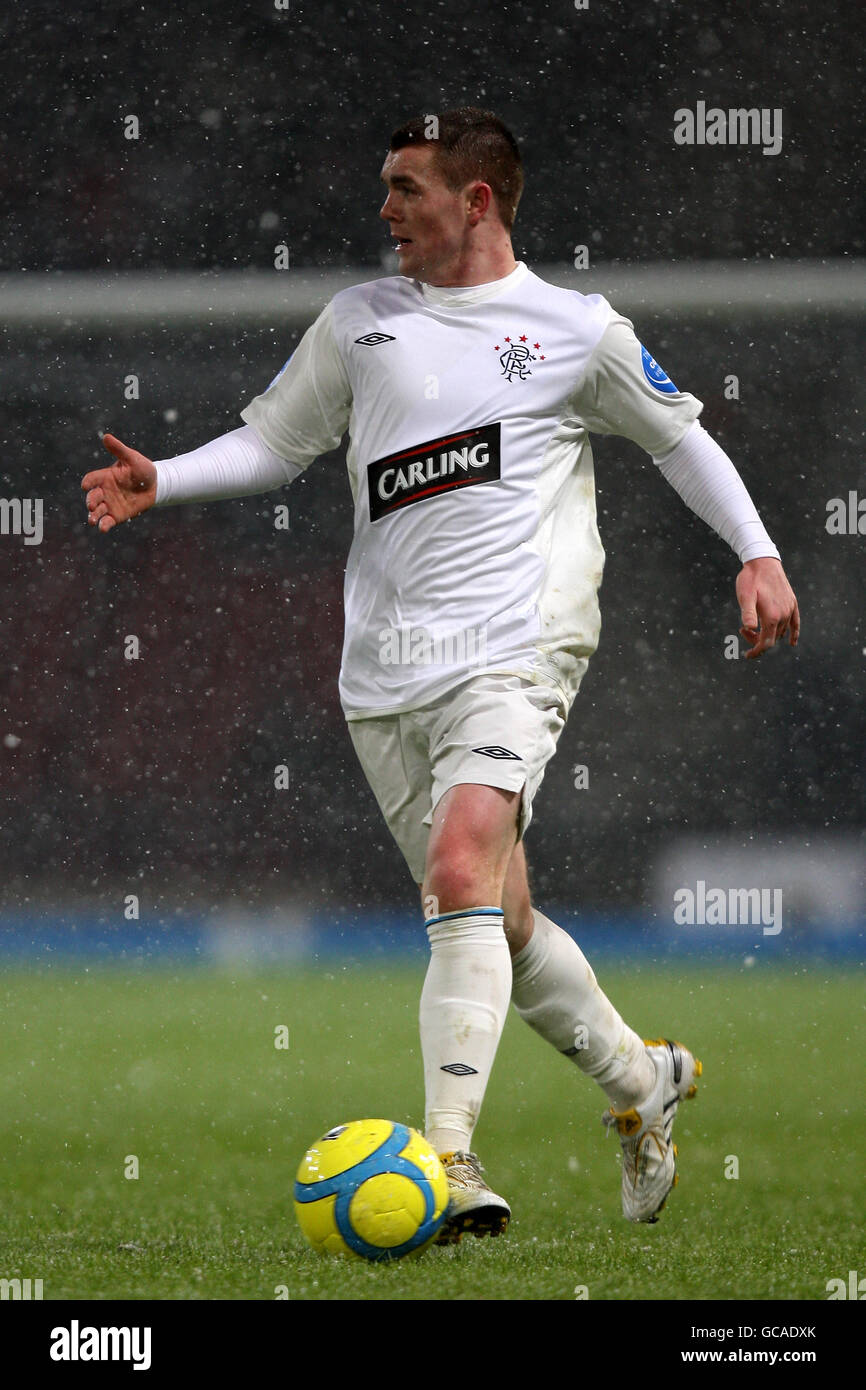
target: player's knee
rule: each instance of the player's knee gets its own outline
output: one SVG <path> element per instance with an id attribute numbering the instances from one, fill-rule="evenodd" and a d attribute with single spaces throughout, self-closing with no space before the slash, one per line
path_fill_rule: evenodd
<path id="1" fill-rule="evenodd" d="M 438 914 L 479 906 L 498 906 L 501 898 L 501 887 L 487 865 L 476 857 L 464 855 L 434 854 L 428 863 L 423 892 L 424 899 L 432 898 L 438 908 Z"/>

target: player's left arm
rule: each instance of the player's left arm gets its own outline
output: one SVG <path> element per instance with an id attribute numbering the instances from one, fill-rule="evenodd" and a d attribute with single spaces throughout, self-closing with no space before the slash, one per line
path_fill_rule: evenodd
<path id="1" fill-rule="evenodd" d="M 743 565 L 736 582 L 736 594 L 741 613 L 740 634 L 750 647 L 745 657 L 754 659 L 787 635 L 791 646 L 798 644 L 800 622 L 798 604 L 776 549 L 733 462 L 713 438 L 694 420 L 672 451 L 652 454 L 656 466 L 690 509 L 716 531 L 732 547 Z"/>
<path id="2" fill-rule="evenodd" d="M 778 553 L 732 460 L 697 421 L 703 404 L 689 393 L 680 392 L 638 340 L 629 321 L 612 313 L 575 395 L 575 410 L 591 431 L 624 435 L 642 446 L 683 501 L 730 545 L 743 564 L 735 585 L 741 616 L 741 635 L 750 646 L 746 656 L 754 659 L 787 635 L 792 647 L 799 641 L 800 613 Z"/>
<path id="3" fill-rule="evenodd" d="M 767 648 L 784 639 L 787 633 L 791 647 L 798 644 L 800 625 L 798 603 L 780 561 L 770 557 L 760 557 L 746 562 L 737 577 L 736 592 L 741 612 L 740 634 L 751 646 L 745 658 L 756 658 Z"/>

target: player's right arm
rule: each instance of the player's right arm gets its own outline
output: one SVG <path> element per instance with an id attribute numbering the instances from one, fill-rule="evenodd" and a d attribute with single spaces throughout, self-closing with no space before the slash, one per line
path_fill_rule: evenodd
<path id="1" fill-rule="evenodd" d="M 105 446 L 116 460 L 110 467 L 89 472 L 82 480 L 81 486 L 85 490 L 89 524 L 104 532 L 152 507 L 156 499 L 157 473 L 154 463 L 144 455 L 130 448 L 111 434 L 105 434 L 102 439 Z"/>
<path id="2" fill-rule="evenodd" d="M 155 462 L 108 434 L 103 439 L 116 461 L 111 467 L 86 474 L 81 484 L 87 495 L 88 522 L 104 532 L 152 507 L 224 499 L 264 492 L 290 483 L 320 454 L 336 447 L 347 427 L 351 409 L 351 388 L 333 336 L 330 304 L 304 335 L 296 350 L 268 388 L 241 413 L 246 424 L 182 456 Z"/>
<path id="3" fill-rule="evenodd" d="M 104 436 L 103 441 L 117 460 L 113 467 L 88 473 L 81 483 L 86 492 L 90 523 L 105 531 L 152 506 L 176 505 L 188 501 L 200 502 L 227 499 L 259 493 L 288 484 L 303 470 L 271 451 L 249 425 L 219 437 L 191 452 L 172 459 L 153 462 L 111 435 Z"/>

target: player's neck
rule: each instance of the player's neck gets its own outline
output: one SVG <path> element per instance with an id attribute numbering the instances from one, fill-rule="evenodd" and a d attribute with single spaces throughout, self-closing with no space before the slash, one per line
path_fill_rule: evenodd
<path id="1" fill-rule="evenodd" d="M 516 269 L 518 263 L 514 256 L 511 244 L 508 240 L 505 244 L 489 248 L 468 250 L 447 267 L 442 267 L 427 276 L 418 277 L 432 286 L 442 288 L 475 287 L 505 278 Z"/>

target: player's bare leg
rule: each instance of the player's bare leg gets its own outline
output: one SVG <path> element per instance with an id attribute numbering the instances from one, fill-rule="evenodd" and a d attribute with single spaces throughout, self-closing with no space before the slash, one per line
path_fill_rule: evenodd
<path id="1" fill-rule="evenodd" d="M 534 920 L 528 878 L 528 872 L 524 849 L 522 841 L 515 844 L 510 857 L 503 888 L 502 904 L 504 913 L 504 926 L 512 961 L 529 942 L 534 930 Z"/>
<path id="2" fill-rule="evenodd" d="M 434 810 L 422 894 L 432 955 L 421 998 L 420 1023 L 425 1072 L 427 1136 L 444 1161 L 452 1199 L 440 1244 L 459 1240 L 462 1234 L 494 1235 L 504 1231 L 511 1213 L 506 1201 L 488 1189 L 470 1143 L 505 1020 L 511 993 L 511 962 L 503 926 L 502 889 L 515 840 L 520 794 L 477 784 L 459 784 L 444 794 Z"/>
<path id="3" fill-rule="evenodd" d="M 511 857 L 503 888 L 504 927 L 512 950 L 513 1001 L 518 1012 L 537 1032 L 602 1086 L 611 1104 L 604 1123 L 618 1130 L 623 1148 L 622 1211 L 632 1221 L 654 1221 L 676 1180 L 675 1157 L 671 1131 L 679 1100 L 695 1095 L 694 1079 L 702 1067 L 682 1045 L 661 1040 L 646 1044 L 629 1028 L 602 991 L 588 962 L 571 936 L 531 906 L 523 844 L 517 844 Z"/>
<path id="4" fill-rule="evenodd" d="M 454 786 L 441 797 L 435 808 L 428 845 L 423 893 L 425 897 L 435 896 L 440 914 L 459 910 L 479 895 L 492 898 L 500 906 L 504 883 L 517 841 L 517 818 L 521 794 L 482 784 L 467 783 Z"/>

